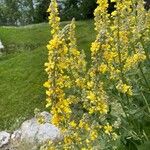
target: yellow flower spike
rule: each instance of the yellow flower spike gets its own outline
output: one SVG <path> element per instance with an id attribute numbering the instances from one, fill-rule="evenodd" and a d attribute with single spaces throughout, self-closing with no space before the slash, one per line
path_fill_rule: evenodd
<path id="1" fill-rule="evenodd" d="M 49 22 L 52 28 L 51 32 L 54 37 L 57 33 L 58 34 L 59 31 L 60 19 L 58 16 L 58 5 L 56 1 L 57 0 L 52 0 L 50 5 L 47 11 L 50 13 L 49 20 Z"/>

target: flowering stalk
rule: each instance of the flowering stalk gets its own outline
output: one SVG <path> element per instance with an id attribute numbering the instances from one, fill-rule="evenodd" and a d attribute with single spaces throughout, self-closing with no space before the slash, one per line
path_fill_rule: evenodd
<path id="1" fill-rule="evenodd" d="M 67 45 L 65 41 L 65 40 L 61 34 L 60 29 L 60 18 L 58 17 L 58 13 L 57 4 L 56 0 L 52 0 L 49 8 L 48 11 L 50 13 L 49 20 L 49 24 L 51 25 L 52 31 L 51 29 L 52 38 L 47 46 L 48 52 L 48 61 L 49 62 L 45 63 L 46 69 L 45 69 L 48 75 L 48 80 L 44 85 L 47 89 L 46 93 L 47 95 L 47 100 L 46 98 L 47 103 L 47 107 L 51 106 L 51 112 L 53 116 L 52 119 L 52 123 L 58 126 L 60 126 L 70 117 L 71 111 L 70 107 L 71 103 L 66 97 L 66 95 L 63 90 L 65 86 L 69 86 L 69 83 L 66 81 L 70 78 L 66 75 L 64 75 L 64 71 L 66 70 L 69 65 L 66 59 L 66 55 L 68 51 Z"/>

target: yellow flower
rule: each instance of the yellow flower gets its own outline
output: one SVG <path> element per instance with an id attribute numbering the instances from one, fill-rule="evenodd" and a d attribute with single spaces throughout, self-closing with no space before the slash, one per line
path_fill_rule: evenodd
<path id="1" fill-rule="evenodd" d="M 120 80 L 118 84 L 116 87 L 120 92 L 125 94 L 132 95 L 133 94 L 132 90 L 132 86 L 126 85 L 128 84 L 123 84 L 122 80 L 121 82 Z"/>
<path id="2" fill-rule="evenodd" d="M 100 43 L 98 42 L 93 42 L 91 48 L 91 52 L 94 54 L 98 52 L 96 51 L 98 51 L 100 47 Z"/>
<path id="3" fill-rule="evenodd" d="M 79 79 L 75 79 L 77 80 L 75 81 L 77 85 L 78 86 L 82 88 L 84 87 L 85 83 L 85 79 L 83 78 L 77 78 Z"/>
<path id="4" fill-rule="evenodd" d="M 89 89 L 93 87 L 94 86 L 94 82 L 93 81 L 89 81 L 88 83 L 87 81 L 87 88 Z"/>
<path id="5" fill-rule="evenodd" d="M 43 86 L 47 88 L 50 88 L 50 83 L 48 81 L 44 83 Z"/>
<path id="6" fill-rule="evenodd" d="M 89 73 L 90 77 L 93 77 L 91 78 L 95 77 L 95 71 L 93 70 L 92 69 Z"/>
<path id="7" fill-rule="evenodd" d="M 51 96 L 53 92 L 52 90 L 50 91 L 47 90 L 46 93 L 46 95 Z"/>
<path id="8" fill-rule="evenodd" d="M 87 131 L 91 130 L 90 129 L 89 125 L 86 123 L 85 122 L 84 129 Z"/>
<path id="9" fill-rule="evenodd" d="M 108 69 L 107 70 L 107 65 L 103 63 L 99 66 L 99 71 L 104 74 Z"/>
<path id="10" fill-rule="evenodd" d="M 48 12 L 50 13 L 50 8 L 48 8 L 47 11 Z"/>
<path id="11" fill-rule="evenodd" d="M 56 114 L 52 116 L 52 123 L 57 126 L 58 125 L 61 118 L 58 114 Z"/>
<path id="12" fill-rule="evenodd" d="M 52 104 L 52 102 L 50 98 L 48 98 L 46 99 L 47 105 L 46 103 L 46 108 L 50 107 Z"/>
<path id="13" fill-rule="evenodd" d="M 93 92 L 89 91 L 91 92 L 88 92 L 87 98 L 91 100 L 92 101 L 96 100 L 96 96 Z"/>
<path id="14" fill-rule="evenodd" d="M 80 53 L 77 49 L 73 48 L 71 51 L 74 56 L 79 56 L 80 54 Z"/>
<path id="15" fill-rule="evenodd" d="M 112 16 L 116 16 L 117 15 L 117 11 L 113 11 L 111 14 Z"/>
<path id="16" fill-rule="evenodd" d="M 99 108 L 97 109 L 101 112 L 99 113 L 107 114 L 108 110 L 108 107 L 106 103 L 100 103 L 97 107 Z"/>
<path id="17" fill-rule="evenodd" d="M 98 136 L 98 134 L 96 130 L 92 130 L 90 133 L 90 138 L 93 142 Z"/>
<path id="18" fill-rule="evenodd" d="M 91 107 L 90 109 L 89 107 L 89 114 L 93 114 L 95 112 L 95 108 Z"/>
<path id="19" fill-rule="evenodd" d="M 64 138 L 65 145 L 66 144 L 68 145 L 72 143 L 72 141 L 71 137 L 67 136 Z"/>
<path id="20" fill-rule="evenodd" d="M 85 123 L 84 124 L 83 120 L 80 120 L 79 125 L 80 128 L 84 128 L 83 127 Z"/>
<path id="21" fill-rule="evenodd" d="M 75 128 L 77 125 L 75 122 L 76 121 L 72 121 L 69 123 L 71 127 Z"/>
<path id="22" fill-rule="evenodd" d="M 109 135 L 110 135 L 110 134 L 112 131 L 113 130 L 111 125 L 108 124 L 104 126 L 105 133 Z"/>
<path id="23" fill-rule="evenodd" d="M 127 71 L 128 71 L 137 65 L 141 62 L 145 60 L 146 58 L 145 54 L 141 53 L 138 53 L 134 54 L 134 55 L 127 58 L 126 61 L 126 62 L 124 66 L 124 70 Z"/>

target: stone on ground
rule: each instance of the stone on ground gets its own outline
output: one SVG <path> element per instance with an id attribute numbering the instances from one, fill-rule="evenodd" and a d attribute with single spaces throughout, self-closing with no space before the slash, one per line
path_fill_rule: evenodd
<path id="1" fill-rule="evenodd" d="M 62 136 L 59 129 L 55 126 L 50 123 L 51 121 L 51 115 L 47 112 L 43 112 L 39 114 L 42 115 L 45 119 L 45 123 L 42 124 L 38 123 L 36 117 L 33 117 L 33 118 L 22 123 L 21 127 L 10 135 L 9 133 L 2 131 L 4 132 L 0 132 L 0 144 L 1 148 L 3 145 L 4 150 L 8 149 L 11 150 L 27 150 L 30 148 L 30 150 L 37 150 L 37 148 L 38 146 L 43 144 L 50 140 L 54 142 L 62 139 Z M 28 146 L 29 148 L 27 148 Z"/>
<path id="2" fill-rule="evenodd" d="M 0 148 L 9 143 L 10 139 L 10 133 L 8 133 L 4 131 L 0 132 Z"/>

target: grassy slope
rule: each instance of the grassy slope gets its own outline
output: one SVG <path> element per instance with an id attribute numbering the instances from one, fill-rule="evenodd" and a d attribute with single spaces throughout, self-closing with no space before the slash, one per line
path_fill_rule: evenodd
<path id="1" fill-rule="evenodd" d="M 11 130 L 17 127 L 23 120 L 32 116 L 35 108 L 39 108 L 43 110 L 45 104 L 44 99 L 45 101 L 45 93 L 44 89 L 42 85 L 46 78 L 46 74 L 45 74 L 43 65 L 47 58 L 47 52 L 45 47 L 48 42 L 50 38 L 50 33 L 48 24 L 40 24 L 31 26 L 15 28 L 8 28 L 0 27 L 0 37 L 7 50 L 9 54 L 5 55 L 7 56 L 0 57 L 0 130 L 6 129 Z M 94 40 L 94 36 L 93 21 L 86 21 L 84 22 L 77 22 L 77 30 L 78 44 L 80 45 L 80 49 L 84 49 L 87 55 L 87 59 L 89 59 L 89 52 L 90 42 Z"/>

